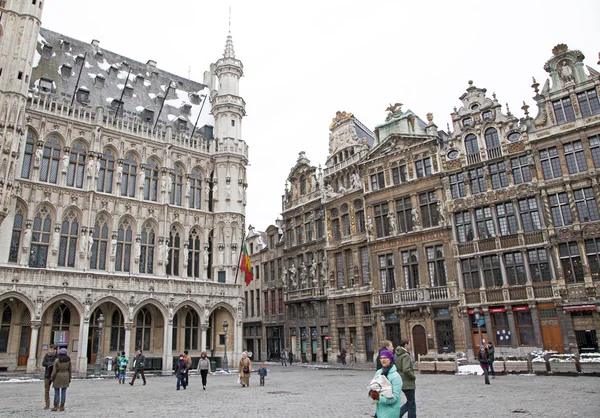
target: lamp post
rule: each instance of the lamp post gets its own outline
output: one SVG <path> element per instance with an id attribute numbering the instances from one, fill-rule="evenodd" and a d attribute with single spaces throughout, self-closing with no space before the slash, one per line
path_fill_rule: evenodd
<path id="1" fill-rule="evenodd" d="M 98 339 L 97 352 L 95 364 L 95 374 L 96 376 L 100 376 L 101 364 L 102 331 L 104 322 L 104 319 L 102 314 L 100 314 L 97 321 L 98 323 Z"/>
<path id="2" fill-rule="evenodd" d="M 477 326 L 479 338 L 479 346 L 483 345 L 481 330 L 480 319 L 480 308 L 478 307 L 474 309 L 474 316 L 477 323 Z"/>
<path id="3" fill-rule="evenodd" d="M 227 341 L 228 323 L 225 319 L 223 323 L 224 339 L 224 343 L 225 349 L 224 347 L 224 352 L 223 363 L 224 361 L 223 370 L 228 373 L 228 369 L 227 348 Z"/>
<path id="4" fill-rule="evenodd" d="M 382 328 L 382 340 L 386 339 L 385 338 L 385 316 L 383 313 L 380 317 L 381 324 Z"/>

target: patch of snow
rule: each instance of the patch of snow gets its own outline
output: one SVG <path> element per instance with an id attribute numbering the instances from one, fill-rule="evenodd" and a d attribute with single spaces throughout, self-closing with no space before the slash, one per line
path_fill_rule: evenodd
<path id="1" fill-rule="evenodd" d="M 136 109 L 137 112 L 140 112 L 144 110 L 146 108 L 143 106 L 137 106 Z"/>
<path id="2" fill-rule="evenodd" d="M 103 62 L 98 62 L 98 68 L 99 66 L 102 70 L 106 71 L 110 68 L 111 64 L 108 63 L 106 59 L 103 59 Z"/>
<path id="3" fill-rule="evenodd" d="M 178 116 L 170 114 L 168 116 L 168 120 L 172 122 L 173 121 L 177 119 L 178 117 Z"/>
<path id="4" fill-rule="evenodd" d="M 148 93 L 148 96 L 153 100 L 155 99 L 157 95 L 153 93 Z"/>
<path id="5" fill-rule="evenodd" d="M 90 68 L 93 66 L 86 61 L 85 64 L 85 68 Z"/>
<path id="6" fill-rule="evenodd" d="M 92 73 L 88 73 L 88 76 L 93 79 L 95 79 L 96 75 L 97 74 Z"/>
<path id="7" fill-rule="evenodd" d="M 34 56 L 32 68 L 36 68 L 38 65 L 41 58 L 41 54 L 38 53 L 37 49 L 35 49 L 34 54 Z"/>
<path id="8" fill-rule="evenodd" d="M 114 98 L 110 98 L 110 97 L 106 99 L 106 102 L 111 103 L 113 103 L 111 102 L 115 99 Z"/>
<path id="9" fill-rule="evenodd" d="M 152 85 L 151 84 L 150 80 L 144 79 L 144 86 L 148 87 Z"/>
<path id="10" fill-rule="evenodd" d="M 483 369 L 478 365 L 460 365 L 462 366 L 458 366 L 458 373 L 455 374 L 457 375 L 483 375 Z"/>
<path id="11" fill-rule="evenodd" d="M 42 381 L 42 379 L 30 378 L 11 378 L 7 380 L 0 380 L 0 383 L 23 383 L 38 382 Z"/>

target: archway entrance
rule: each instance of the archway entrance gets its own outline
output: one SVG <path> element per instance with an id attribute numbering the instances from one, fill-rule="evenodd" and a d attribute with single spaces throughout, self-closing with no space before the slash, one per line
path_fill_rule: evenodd
<path id="1" fill-rule="evenodd" d="M 30 353 L 31 333 L 31 313 L 26 304 L 16 297 L 8 297 L 0 301 L 0 369 L 12 371 L 18 367 L 26 367 L 28 358 Z"/>
<path id="2" fill-rule="evenodd" d="M 124 315 L 116 304 L 109 302 L 104 302 L 91 313 L 89 324 L 87 351 L 86 355 L 88 364 L 94 364 L 101 354 L 101 364 L 104 364 L 104 357 L 114 357 L 117 352 L 126 351 L 127 355 L 130 355 L 128 348 L 125 347 L 125 338 Z M 99 319 L 102 313 L 103 323 L 102 329 L 100 332 Z"/>
<path id="3" fill-rule="evenodd" d="M 427 355 L 427 344 L 425 328 L 421 325 L 415 325 L 412 330 L 413 343 L 412 343 L 414 352 L 415 360 L 418 360 L 418 355 Z"/>

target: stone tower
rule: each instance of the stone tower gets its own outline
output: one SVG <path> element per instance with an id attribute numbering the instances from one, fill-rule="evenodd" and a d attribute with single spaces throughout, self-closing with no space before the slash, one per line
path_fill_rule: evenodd
<path id="1" fill-rule="evenodd" d="M 0 146 L 1 150 L 0 175 L 0 225 L 10 210 L 14 183 L 15 161 L 19 154 L 19 145 L 26 131 L 25 126 L 25 112 L 29 82 L 34 59 L 35 47 L 41 23 L 42 7 L 42 1 L 29 1 L 7 0 L 4 5 L 0 21 Z"/>

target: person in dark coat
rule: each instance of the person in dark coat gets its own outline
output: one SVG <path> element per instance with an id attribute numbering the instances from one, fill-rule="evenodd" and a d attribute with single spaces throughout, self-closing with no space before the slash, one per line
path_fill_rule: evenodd
<path id="1" fill-rule="evenodd" d="M 289 365 L 292 366 L 294 357 L 294 355 L 291 349 L 289 352 Z"/>
<path id="2" fill-rule="evenodd" d="M 66 391 L 70 384 L 72 375 L 71 368 L 71 360 L 67 353 L 66 348 L 61 348 L 58 353 L 58 356 L 54 363 L 51 378 L 55 392 L 54 397 L 54 406 L 52 411 L 57 411 L 60 403 L 60 411 L 64 411 L 65 409 L 64 405 L 66 400 Z"/>
<path id="3" fill-rule="evenodd" d="M 118 351 L 113 358 L 112 361 L 112 371 L 113 369 L 115 379 L 118 379 L 119 377 L 119 370 L 118 363 L 120 355 Z"/>
<path id="4" fill-rule="evenodd" d="M 342 365 L 346 365 L 346 349 L 344 348 L 342 348 L 340 354 Z"/>
<path id="5" fill-rule="evenodd" d="M 182 353 L 179 357 L 179 359 L 176 365 L 175 374 L 177 378 L 177 383 L 176 390 L 180 390 L 180 386 L 183 386 L 184 391 L 187 386 L 187 380 L 186 378 L 188 374 L 188 370 L 187 361 Z"/>
<path id="6" fill-rule="evenodd" d="M 377 370 L 381 369 L 382 365 L 380 361 L 380 356 L 382 351 L 387 350 L 393 352 L 394 352 L 393 344 L 391 341 L 387 340 L 383 340 L 380 342 L 380 346 L 376 360 Z"/>
<path id="7" fill-rule="evenodd" d="M 491 375 L 492 375 L 492 379 L 495 379 L 495 371 L 493 365 L 494 360 L 495 362 L 495 349 L 494 345 L 490 342 L 488 342 L 487 347 L 488 359 Z"/>
<path id="8" fill-rule="evenodd" d="M 490 384 L 488 371 L 489 367 L 488 353 L 484 345 L 481 345 L 479 354 L 478 355 L 478 359 L 483 370 L 484 374 L 485 385 L 486 384 Z"/>
<path id="9" fill-rule="evenodd" d="M 189 386 L 189 369 L 191 369 L 192 363 L 191 356 L 190 358 L 188 350 L 184 350 L 184 360 L 185 360 L 187 364 L 187 368 L 188 372 L 186 372 L 185 379 L 185 385 L 186 387 Z"/>
<path id="10" fill-rule="evenodd" d="M 414 371 L 414 366 L 410 350 L 412 349 L 411 342 L 407 339 L 402 339 L 395 352 L 395 363 L 397 371 L 402 378 L 402 391 L 406 397 L 406 403 L 401 406 L 400 413 L 400 418 L 401 418 L 408 412 L 408 418 L 416 418 L 416 402 L 415 398 L 416 386 L 416 377 Z"/>
<path id="11" fill-rule="evenodd" d="M 42 366 L 45 367 L 44 376 L 44 393 L 45 405 L 44 409 L 49 409 L 50 405 L 50 399 L 49 394 L 51 383 L 51 377 L 53 370 L 54 362 L 57 357 L 56 349 L 55 345 L 50 345 L 48 353 L 45 354 L 42 362 Z"/>
<path id="12" fill-rule="evenodd" d="M 136 355 L 133 361 L 133 365 L 134 373 L 132 381 L 128 383 L 133 386 L 138 374 L 141 374 L 143 381 L 143 385 L 146 385 L 146 381 L 144 373 L 145 365 L 145 357 L 142 353 L 142 350 L 138 348 L 136 352 Z"/>

